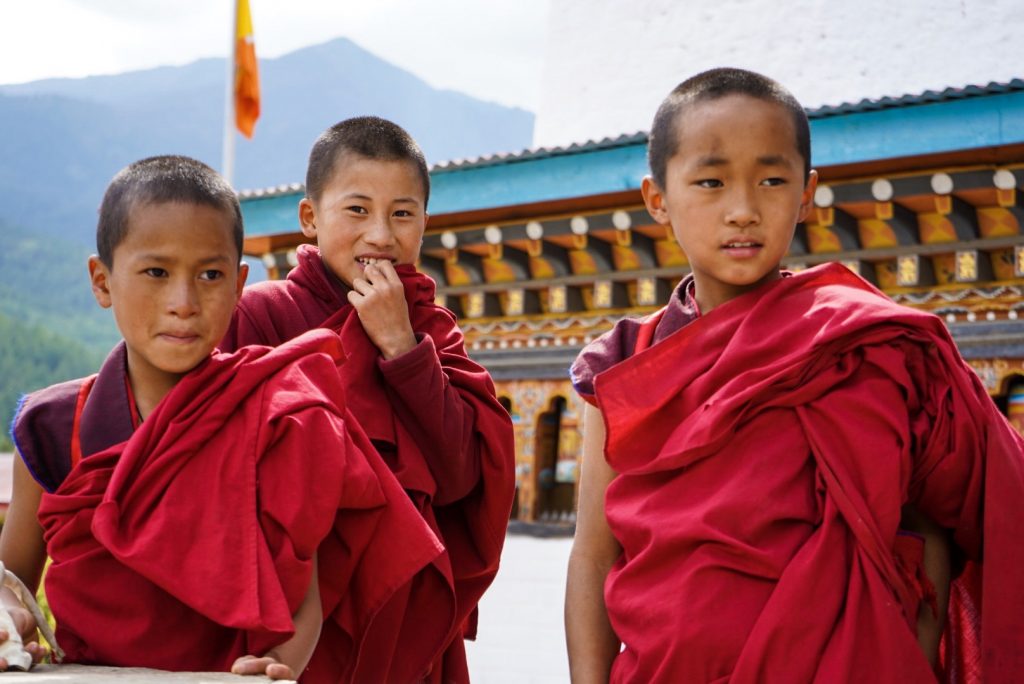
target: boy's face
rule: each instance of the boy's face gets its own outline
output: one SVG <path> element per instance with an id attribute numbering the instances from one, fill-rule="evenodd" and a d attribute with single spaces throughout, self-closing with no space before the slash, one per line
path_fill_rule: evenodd
<path id="1" fill-rule="evenodd" d="M 689 258 L 694 277 L 697 300 L 704 312 L 779 276 L 778 265 L 787 252 L 797 223 L 805 219 L 813 199 L 817 173 L 804 178 L 804 161 L 796 147 L 795 126 L 790 113 L 782 105 L 743 95 L 732 95 L 697 103 L 682 111 L 676 124 L 678 148 L 668 163 L 664 188 L 659 188 L 650 177 L 644 180 L 643 191 L 649 212 L 660 223 L 672 226 L 676 239 Z"/>
<path id="2" fill-rule="evenodd" d="M 93 256 L 89 263 L 93 290 L 98 303 L 105 308 L 112 307 L 117 324 L 126 342 L 129 368 L 133 382 L 159 386 L 174 382 L 205 359 L 224 336 L 245 281 L 248 266 L 241 263 L 232 235 L 233 218 L 225 211 L 204 205 L 174 202 L 137 204 L 130 211 L 126 236 L 114 250 L 112 269 Z"/>
<path id="3" fill-rule="evenodd" d="M 303 234 L 316 240 L 323 259 L 334 274 L 350 288 L 355 278 L 362 278 L 367 259 L 385 259 L 394 264 L 411 264 L 417 260 L 427 220 L 424 188 L 415 166 L 411 162 L 376 160 L 346 152 L 337 160 L 333 174 L 326 184 L 318 200 L 304 199 L 299 204 L 299 216 Z"/>

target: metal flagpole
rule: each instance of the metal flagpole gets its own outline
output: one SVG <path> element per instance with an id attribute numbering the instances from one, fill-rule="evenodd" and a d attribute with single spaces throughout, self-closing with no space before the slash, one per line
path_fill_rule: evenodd
<path id="1" fill-rule="evenodd" d="M 221 173 L 230 185 L 233 181 L 236 129 L 235 116 L 235 93 L 238 8 L 238 0 L 230 0 L 233 6 L 232 17 L 230 24 L 231 33 L 230 38 L 230 47 L 227 58 L 224 115 L 224 124 Z"/>

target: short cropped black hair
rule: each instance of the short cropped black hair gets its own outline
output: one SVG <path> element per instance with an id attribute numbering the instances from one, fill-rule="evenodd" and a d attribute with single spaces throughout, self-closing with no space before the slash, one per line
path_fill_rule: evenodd
<path id="1" fill-rule="evenodd" d="M 392 161 L 406 161 L 413 164 L 421 179 L 424 191 L 424 209 L 429 199 L 430 187 L 429 170 L 422 150 L 409 133 L 393 122 L 374 116 L 362 116 L 348 119 L 335 124 L 322 133 L 315 142 L 310 153 L 306 177 L 306 196 L 313 201 L 318 200 L 341 158 L 345 153 L 352 153 L 371 160 Z"/>
<path id="2" fill-rule="evenodd" d="M 792 94 L 779 83 L 758 73 L 734 68 L 716 68 L 696 75 L 679 84 L 662 102 L 654 118 L 648 142 L 648 160 L 652 175 L 658 186 L 664 189 L 668 162 L 678 150 L 678 120 L 686 106 L 735 94 L 744 95 L 778 104 L 790 112 L 794 123 L 797 149 L 804 161 L 805 178 L 810 174 L 811 166 L 810 129 L 806 112 Z"/>
<path id="3" fill-rule="evenodd" d="M 236 193 L 222 176 L 206 164 L 186 156 L 166 155 L 139 160 L 122 169 L 110 182 L 100 206 L 96 235 L 97 249 L 101 261 L 109 268 L 113 268 L 113 252 L 128 234 L 130 213 L 134 207 L 146 204 L 177 203 L 200 204 L 222 211 L 233 220 L 232 230 L 234 241 L 241 259 L 244 238 L 242 214 Z"/>

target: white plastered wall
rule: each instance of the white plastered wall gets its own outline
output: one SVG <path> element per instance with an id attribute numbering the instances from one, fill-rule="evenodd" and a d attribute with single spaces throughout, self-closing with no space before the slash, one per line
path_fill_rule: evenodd
<path id="1" fill-rule="evenodd" d="M 714 66 L 734 66 L 757 70 L 781 81 L 808 107 L 977 84 L 1024 77 L 1024 0 L 685 0 L 550 0 L 543 90 L 534 133 L 534 145 L 549 146 L 647 130 L 659 101 L 682 79 Z"/>

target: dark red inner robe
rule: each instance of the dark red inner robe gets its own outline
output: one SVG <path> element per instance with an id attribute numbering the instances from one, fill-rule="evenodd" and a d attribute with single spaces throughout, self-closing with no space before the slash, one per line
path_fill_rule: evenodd
<path id="1" fill-rule="evenodd" d="M 618 476 L 607 490 L 605 514 L 624 552 L 608 576 L 604 594 L 612 625 L 625 647 L 613 666 L 613 682 L 798 681 L 928 682 L 936 678 L 916 643 L 916 588 L 907 583 L 894 558 L 902 506 L 909 502 L 951 532 L 959 555 L 940 675 L 948 681 L 1016 682 L 1024 670 L 1024 584 L 1019 579 L 1024 553 L 1018 530 L 1024 495 L 1024 444 L 997 410 L 974 372 L 965 364 L 939 318 L 897 305 L 842 267 L 832 264 L 779 280 L 729 302 L 596 377 L 596 396 L 607 427 L 606 457 Z"/>
<path id="2" fill-rule="evenodd" d="M 348 289 L 327 270 L 316 247 L 305 245 L 298 248 L 298 265 L 285 280 L 259 283 L 246 289 L 221 348 L 231 349 L 248 344 L 280 344 L 317 326 L 337 331 L 349 358 L 340 370 L 350 410 L 443 543 L 446 551 L 434 564 L 446 575 L 456 595 L 457 616 L 446 630 L 444 653 L 439 652 L 428 681 L 468 682 L 463 638 L 475 638 L 476 605 L 497 571 L 514 494 L 514 444 L 510 418 L 496 398 L 493 384 L 486 370 L 468 358 L 454 314 L 434 303 L 435 283 L 408 264 L 395 267 L 405 289 L 411 323 L 418 342 L 416 349 L 386 361 L 366 334 L 346 295 Z M 404 624 L 410 640 L 417 641 L 423 632 L 424 614 L 412 610 L 393 619 Z"/>
<path id="3" fill-rule="evenodd" d="M 251 347 L 233 355 L 216 354 L 184 377 L 128 439 L 93 454 L 87 450 L 54 491 L 43 494 L 39 514 L 52 564 L 46 578 L 47 596 L 58 624 L 57 635 L 70 661 L 177 670 L 224 671 L 242 654 L 261 654 L 293 635 L 292 617 L 306 593 L 316 552 L 325 623 L 317 651 L 332 667 L 306 670 L 302 682 L 411 681 L 428 668 L 454 615 L 454 598 L 433 562 L 443 552 L 440 544 L 349 413 L 336 365 L 345 361 L 338 337 L 320 330 L 279 348 Z M 110 395 L 125 397 L 122 346 L 96 378 L 94 394 L 109 401 L 104 407 L 86 400 L 73 427 L 83 445 L 95 443 L 112 417 L 122 432 L 131 409 Z M 389 617 L 412 608 L 426 613 L 421 644 L 412 644 L 399 660 L 379 658 L 379 652 L 390 653 L 400 636 Z M 61 457 L 28 448 L 27 463 L 36 474 Z M 29 397 L 23 420 L 41 414 Z M 18 430 L 20 447 L 29 435 Z"/>

